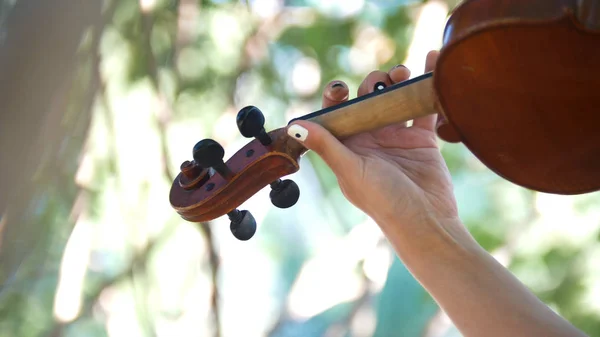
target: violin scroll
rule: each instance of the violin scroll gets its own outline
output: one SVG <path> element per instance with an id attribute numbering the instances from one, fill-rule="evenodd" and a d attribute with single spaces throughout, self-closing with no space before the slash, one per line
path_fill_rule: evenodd
<path id="1" fill-rule="evenodd" d="M 281 208 L 292 207 L 299 199 L 300 191 L 296 183 L 288 179 L 280 179 L 299 170 L 299 159 L 308 150 L 288 135 L 283 127 L 267 133 L 264 128 L 264 116 L 257 107 L 249 106 L 240 110 L 237 117 L 237 124 L 242 136 L 255 138 L 239 150 L 225 162 L 225 151 L 219 143 L 211 139 L 200 140 L 194 147 L 192 153 L 193 161 L 185 161 L 181 166 L 181 171 L 173 182 L 170 193 L 170 203 L 183 219 L 193 222 L 209 221 L 227 214 L 231 222 L 230 229 L 235 237 L 244 241 L 250 239 L 256 231 L 256 223 L 251 213 L 246 210 L 237 210 L 240 205 L 266 186 L 271 186 L 270 199 L 274 206 Z"/>

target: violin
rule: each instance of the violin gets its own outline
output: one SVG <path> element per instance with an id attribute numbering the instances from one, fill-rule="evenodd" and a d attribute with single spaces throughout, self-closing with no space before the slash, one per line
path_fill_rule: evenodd
<path id="1" fill-rule="evenodd" d="M 449 17 L 443 35 L 443 45 L 434 71 L 337 105 L 297 118 L 318 123 L 340 139 L 431 114 L 437 114 L 436 134 L 442 141 L 464 144 L 484 165 L 507 181 L 535 191 L 567 195 L 589 193 L 600 189 L 600 80 L 600 0 L 467 0 L 456 7 Z M 240 110 L 237 116 L 237 125 L 243 137 L 254 138 L 224 163 L 224 149 L 215 140 L 203 139 L 193 147 L 193 160 L 184 162 L 170 189 L 170 203 L 183 219 L 193 222 L 205 222 L 227 214 L 231 222 L 231 232 L 240 240 L 249 240 L 257 230 L 255 220 L 247 210 L 237 210 L 240 205 L 267 185 L 271 187 L 270 198 L 275 207 L 286 208 L 293 206 L 299 198 L 299 188 L 292 180 L 282 178 L 298 171 L 300 158 L 307 150 L 280 128 L 266 133 L 264 116 L 257 107 L 249 106 Z"/>

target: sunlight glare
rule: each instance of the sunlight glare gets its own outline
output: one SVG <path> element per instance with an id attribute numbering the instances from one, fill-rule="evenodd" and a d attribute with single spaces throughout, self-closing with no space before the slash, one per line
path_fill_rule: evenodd
<path id="1" fill-rule="evenodd" d="M 430 320 L 428 327 L 424 333 L 424 337 L 432 337 L 447 336 L 451 336 L 449 333 L 454 326 L 452 322 L 445 312 L 441 310 Z"/>
<path id="2" fill-rule="evenodd" d="M 490 253 L 491 254 L 495 260 L 499 262 L 502 266 L 507 267 L 512 260 L 512 254 L 511 250 L 507 247 L 503 246 Z"/>
<path id="3" fill-rule="evenodd" d="M 231 65 L 238 63 L 243 50 L 238 47 L 243 43 L 250 25 L 246 20 L 235 13 L 227 13 L 220 11 L 211 12 L 210 19 L 209 30 L 212 43 L 216 49 L 214 55 L 220 56 L 210 59 L 209 57 L 210 66 L 214 69 L 223 74 L 228 74 L 237 70 Z"/>
<path id="4" fill-rule="evenodd" d="M 314 111 L 314 104 L 311 103 L 313 102 L 307 103 L 309 102 L 298 101 L 300 102 L 291 102 L 287 109 L 285 113 L 285 116 L 286 120 L 290 120 L 296 118 L 297 118 L 310 113 Z"/>
<path id="5" fill-rule="evenodd" d="M 600 259 L 600 247 L 596 246 L 597 247 L 591 248 L 586 252 L 587 258 L 585 276 L 582 283 L 586 286 L 587 290 L 581 297 L 581 305 L 600 314 L 600 270 L 597 266 L 597 263 Z"/>
<path id="6" fill-rule="evenodd" d="M 68 322 L 76 318 L 79 313 L 82 299 L 81 297 L 83 285 L 89 261 L 91 246 L 92 228 L 91 224 L 81 218 L 76 224 L 67 242 L 60 267 L 59 277 L 54 304 L 54 315 L 57 320 L 61 322 Z"/>
<path id="7" fill-rule="evenodd" d="M 372 283 L 373 290 L 378 291 L 382 289 L 386 282 L 389 269 L 395 256 L 387 244 L 380 244 L 371 251 L 366 257 L 363 266 L 363 271 Z"/>
<path id="8" fill-rule="evenodd" d="M 586 240 L 594 236 L 597 229 L 597 222 L 593 216 L 587 219 L 583 216 L 577 213 L 574 207 L 575 199 L 569 196 L 546 194 L 537 192 L 535 206 L 540 215 L 543 226 L 545 230 L 547 239 L 556 242 L 568 243 L 575 246 L 582 244 Z"/>
<path id="9" fill-rule="evenodd" d="M 215 140 L 225 148 L 230 144 L 235 141 L 239 138 L 239 130 L 235 127 L 231 127 L 236 125 L 236 120 L 238 111 L 232 106 L 230 106 L 220 115 L 214 125 L 213 130 L 213 139 Z"/>
<path id="10" fill-rule="evenodd" d="M 352 336 L 357 337 L 368 337 L 372 336 L 375 331 L 377 323 L 377 315 L 374 309 L 371 305 L 367 304 L 363 304 L 357 311 L 351 323 Z"/>
<path id="11" fill-rule="evenodd" d="M 365 50 L 355 45 L 356 46 L 351 47 L 350 51 L 348 55 L 351 68 L 354 74 L 365 74 L 374 69 L 378 67 L 376 54 L 371 51 Z"/>
<path id="12" fill-rule="evenodd" d="M 304 96 L 312 95 L 318 90 L 321 80 L 321 71 L 319 63 L 315 59 L 307 57 L 299 59 L 294 66 L 292 73 L 292 84 L 297 94 Z"/>
<path id="13" fill-rule="evenodd" d="M 80 162 L 79 167 L 75 175 L 75 183 L 79 186 L 89 187 L 93 181 L 94 175 L 94 160 L 93 155 L 89 152 L 85 152 L 81 161 Z"/>
<path id="14" fill-rule="evenodd" d="M 293 318 L 306 319 L 322 312 L 341 302 L 353 301 L 360 297 L 364 289 L 364 282 L 356 271 L 357 264 L 368 256 L 376 247 L 382 236 L 381 232 L 371 219 L 355 226 L 346 237 L 334 241 L 304 265 L 289 295 L 288 309 Z"/>
<path id="15" fill-rule="evenodd" d="M 427 53 L 432 50 L 438 50 L 441 48 L 443 33 L 446 23 L 446 19 L 448 15 L 448 5 L 445 1 L 436 0 L 430 1 L 423 5 L 417 20 L 411 44 L 408 50 L 407 56 L 403 64 L 411 70 L 411 77 L 415 77 L 424 73 L 425 62 Z"/>
<path id="16" fill-rule="evenodd" d="M 320 256 L 311 261 L 307 262 L 303 267 L 289 295 L 288 308 L 290 315 L 295 319 L 306 319 L 316 315 L 340 303 L 355 300 L 360 296 L 363 288 L 362 282 L 356 273 L 353 272 L 355 265 L 351 265 L 347 262 L 354 262 L 341 255 L 331 255 L 325 258 Z"/>
<path id="17" fill-rule="evenodd" d="M 208 289 L 211 289 L 211 281 L 208 275 L 201 275 L 188 283 L 185 293 L 181 292 L 171 300 L 178 303 L 171 307 L 171 311 L 166 311 L 163 306 L 163 314 L 158 317 L 155 325 L 156 331 L 156 337 L 168 337 L 175 336 L 179 337 L 196 336 L 208 336 L 213 328 L 212 324 L 198 324 L 199 319 L 209 321 L 212 315 L 209 304 L 211 299 Z M 155 290 L 157 296 L 160 296 L 161 290 Z M 172 312 L 173 316 L 164 314 L 164 312 Z M 163 298 L 170 297 L 163 294 Z M 180 275 L 180 273 L 176 273 L 175 275 Z"/>
<path id="18" fill-rule="evenodd" d="M 157 1 L 158 0 L 140 0 L 140 7 L 142 11 L 142 12 L 146 13 L 150 12 L 156 7 Z"/>
<path id="19" fill-rule="evenodd" d="M 229 241 L 228 247 L 221 246 L 222 255 L 220 272 L 223 276 L 219 287 L 222 310 L 227 313 L 221 317 L 223 336 L 262 336 L 273 319 L 273 314 L 277 312 L 277 307 L 279 300 L 272 292 L 277 286 L 277 266 L 267 254 L 257 249 L 258 241 L 250 241 L 245 245 L 241 245 L 233 240 L 229 232 L 228 237 L 219 242 Z"/>
<path id="20" fill-rule="evenodd" d="M 320 10 L 325 12 L 329 15 L 337 17 L 342 18 L 350 17 L 359 14 L 365 5 L 365 0 L 330 0 L 328 1 L 315 1 L 314 3 Z"/>
<path id="21" fill-rule="evenodd" d="M 282 10 L 283 6 L 283 0 L 254 0 L 251 4 L 252 11 L 259 17 L 262 19 L 266 19 L 272 17 L 276 15 Z"/>
<path id="22" fill-rule="evenodd" d="M 580 214 L 575 207 L 575 199 L 569 196 L 536 193 L 535 208 L 540 216 L 521 232 L 517 241 L 516 248 L 519 252 L 520 257 L 527 256 L 531 258 L 538 256 L 540 252 L 547 251 L 557 246 L 566 248 L 571 247 L 574 249 L 590 244 L 595 241 L 598 230 L 597 226 L 600 215 L 599 211 Z"/>
<path id="23" fill-rule="evenodd" d="M 105 326 L 108 337 L 144 337 L 144 334 L 140 325 L 138 315 L 136 312 L 136 303 L 131 295 L 124 292 L 118 292 L 116 291 L 112 293 L 113 296 L 110 311 L 106 313 Z"/>
<path id="24" fill-rule="evenodd" d="M 395 52 L 395 43 L 377 28 L 372 26 L 363 26 L 357 30 L 354 45 L 351 47 L 348 55 L 351 69 L 355 74 L 365 74 L 370 71 L 379 67 L 379 65 L 385 63 L 391 59 Z"/>

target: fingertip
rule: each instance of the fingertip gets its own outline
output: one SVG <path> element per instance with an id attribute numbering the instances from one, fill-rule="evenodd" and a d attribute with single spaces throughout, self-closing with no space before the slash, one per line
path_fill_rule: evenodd
<path id="1" fill-rule="evenodd" d="M 390 78 L 388 73 L 379 70 L 375 70 L 370 72 L 365 78 L 359 87 L 357 92 L 358 96 L 362 96 L 377 90 L 381 90 L 382 85 L 386 87 L 393 84 Z"/>
<path id="2" fill-rule="evenodd" d="M 334 89 L 337 88 L 347 88 L 347 85 L 342 81 L 333 81 L 329 83 L 328 86 Z"/>
<path id="3" fill-rule="evenodd" d="M 325 87 L 323 94 L 323 98 L 322 107 L 325 108 L 333 106 L 341 103 L 349 99 L 349 89 L 347 85 L 342 81 L 337 81 L 337 80 L 328 83 Z"/>
<path id="4" fill-rule="evenodd" d="M 440 52 L 436 50 L 432 50 L 427 54 L 426 58 L 425 69 L 426 72 L 431 71 L 433 71 L 437 62 L 437 60 L 440 54 Z"/>
<path id="5" fill-rule="evenodd" d="M 313 151 L 323 157 L 327 158 L 328 149 L 337 141 L 329 132 L 320 125 L 306 120 L 298 120 L 289 125 L 286 131 L 289 136 L 300 143 L 308 149 Z"/>
<path id="6" fill-rule="evenodd" d="M 397 83 L 402 82 L 410 78 L 411 72 L 406 66 L 402 65 L 398 65 L 394 67 L 389 71 L 389 76 L 393 83 Z"/>
<path id="7" fill-rule="evenodd" d="M 305 142 L 308 136 L 308 130 L 298 122 L 294 122 L 294 123 L 288 126 L 286 131 L 289 136 L 301 142 Z"/>
<path id="8" fill-rule="evenodd" d="M 428 52 L 426 58 L 428 60 L 434 60 L 438 58 L 440 54 L 441 53 L 437 50 L 432 50 Z"/>
<path id="9" fill-rule="evenodd" d="M 326 87 L 324 91 L 324 96 L 329 100 L 333 102 L 341 102 L 348 98 L 349 92 L 348 86 L 342 81 L 331 81 Z"/>
<path id="10" fill-rule="evenodd" d="M 440 51 L 438 50 L 430 50 L 427 55 L 428 57 L 430 56 L 434 57 L 432 56 L 436 56 L 440 54 Z"/>
<path id="11" fill-rule="evenodd" d="M 321 157 L 336 174 L 340 174 L 346 168 L 353 163 L 353 153 L 327 130 L 322 126 L 316 123 L 304 120 L 298 120 L 287 126 L 287 132 L 290 137 L 301 143 L 308 149 L 313 151 Z"/>
<path id="12" fill-rule="evenodd" d="M 327 131 L 321 126 L 313 122 L 305 120 L 297 120 L 288 125 L 286 131 L 288 135 L 298 141 L 304 143 L 307 147 L 312 149 L 312 145 L 320 142 L 319 138 L 323 138 L 323 133 Z"/>

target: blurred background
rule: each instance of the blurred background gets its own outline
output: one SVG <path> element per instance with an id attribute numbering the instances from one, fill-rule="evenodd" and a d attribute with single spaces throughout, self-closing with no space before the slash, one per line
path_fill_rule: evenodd
<path id="1" fill-rule="evenodd" d="M 331 79 L 346 80 L 354 94 L 363 78 L 372 70 L 389 68 L 403 62 L 415 76 L 422 74 L 427 51 L 440 48 L 447 15 L 460 1 L 344 0 L 213 0 L 1 0 L 0 17 L 0 337 L 58 336 L 121 337 L 170 336 L 242 337 L 349 336 L 455 337 L 461 335 L 396 257 L 376 225 L 345 200 L 330 170 L 312 153 L 302 158 L 301 171 L 291 176 L 301 188 L 299 204 L 285 211 L 271 206 L 266 188 L 241 206 L 253 212 L 259 226 L 254 239 L 242 243 L 231 236 L 227 217 L 199 225 L 184 221 L 169 207 L 169 187 L 182 162 L 191 159 L 193 144 L 204 138 L 212 138 L 224 145 L 227 158 L 249 141 L 239 135 L 234 119 L 239 108 L 256 104 L 265 114 L 267 131 L 285 125 L 289 119 L 320 109 L 321 90 Z M 440 144 L 453 176 L 462 219 L 479 242 L 557 312 L 592 336 L 600 336 L 600 270 L 595 263 L 600 257 L 600 195 L 562 196 L 535 193 L 504 181 L 484 167 L 462 144 Z"/>

